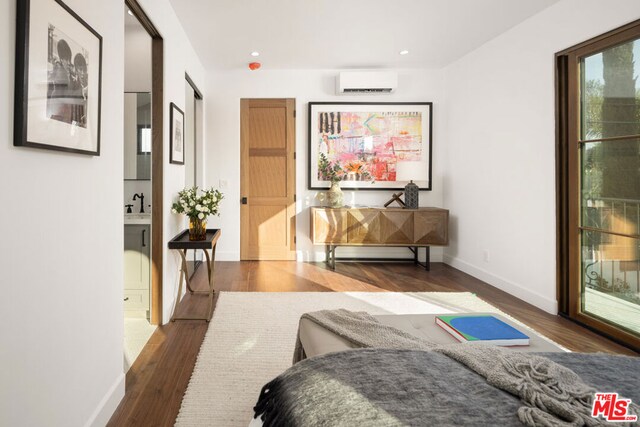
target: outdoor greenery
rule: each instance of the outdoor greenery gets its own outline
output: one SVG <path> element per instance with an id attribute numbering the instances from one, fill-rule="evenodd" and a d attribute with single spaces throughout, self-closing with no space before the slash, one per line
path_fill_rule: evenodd
<path id="1" fill-rule="evenodd" d="M 583 212 L 582 224 L 593 228 L 627 233 L 624 227 L 638 228 L 637 215 L 640 211 L 640 137 L 582 144 L 582 173 L 581 182 L 583 202 Z M 606 50 L 585 62 L 581 74 L 585 76 L 599 68 L 597 61 L 601 61 L 603 77 L 582 82 L 581 124 L 583 140 L 640 135 L 640 90 L 636 89 L 638 77 L 635 73 L 634 42 L 629 42 Z M 631 273 L 631 283 L 620 277 L 611 277 L 610 281 L 586 267 L 585 285 L 636 304 L 640 304 L 636 271 L 633 263 L 640 256 L 637 241 L 595 231 L 583 233 L 583 244 L 589 251 L 594 259 L 612 257 L 611 261 L 618 261 L 616 269 L 620 269 L 614 276 L 626 270 Z M 623 267 L 623 262 L 630 263 Z"/>

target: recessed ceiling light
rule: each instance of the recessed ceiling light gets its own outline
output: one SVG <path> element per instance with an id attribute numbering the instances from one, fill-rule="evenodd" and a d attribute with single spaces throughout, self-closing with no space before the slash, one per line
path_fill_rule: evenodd
<path id="1" fill-rule="evenodd" d="M 133 14 L 131 10 L 129 8 L 128 13 L 129 15 L 133 16 Z"/>
<path id="2" fill-rule="evenodd" d="M 398 53 L 401 55 L 406 55 L 410 52 L 407 50 L 402 50 Z"/>
<path id="3" fill-rule="evenodd" d="M 251 52 L 251 56 L 256 57 L 257 57 L 261 54 L 258 53 L 260 52 L 255 51 Z"/>

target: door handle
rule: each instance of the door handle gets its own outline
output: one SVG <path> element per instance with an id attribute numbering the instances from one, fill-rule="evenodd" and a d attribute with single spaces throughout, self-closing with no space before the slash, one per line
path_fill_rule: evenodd
<path id="1" fill-rule="evenodd" d="M 248 202 L 247 197 L 242 197 L 241 199 L 241 203 L 246 205 Z"/>
<path id="2" fill-rule="evenodd" d="M 124 301 L 128 301 L 129 299 L 129 297 L 125 297 L 124 300 Z"/>
<path id="3" fill-rule="evenodd" d="M 142 247 L 146 247 L 145 238 L 146 229 L 143 229 L 142 232 Z"/>

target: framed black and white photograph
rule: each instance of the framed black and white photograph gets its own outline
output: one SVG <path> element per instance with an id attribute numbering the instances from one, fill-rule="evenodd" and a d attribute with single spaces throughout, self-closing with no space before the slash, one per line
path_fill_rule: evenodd
<path id="1" fill-rule="evenodd" d="M 17 2 L 16 67 L 14 145 L 72 152 L 98 156 L 100 152 L 102 38 L 91 26 L 60 0 L 22 0 Z"/>
<path id="2" fill-rule="evenodd" d="M 184 165 L 184 112 L 173 103 L 170 103 L 170 163 L 175 164 Z"/>
<path id="3" fill-rule="evenodd" d="M 309 107 L 309 189 L 328 189 L 333 181 L 339 181 L 341 189 L 350 190 L 402 190 L 411 180 L 422 190 L 431 190 L 432 120 L 432 102 L 408 103 L 352 103 L 310 102 Z"/>

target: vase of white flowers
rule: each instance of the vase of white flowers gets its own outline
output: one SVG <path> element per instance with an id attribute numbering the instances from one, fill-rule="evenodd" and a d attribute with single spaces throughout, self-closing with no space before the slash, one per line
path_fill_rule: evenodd
<path id="1" fill-rule="evenodd" d="M 224 197 L 220 191 L 213 188 L 203 190 L 198 195 L 198 187 L 193 187 L 184 189 L 178 193 L 178 199 L 172 206 L 172 212 L 175 213 L 183 214 L 189 217 L 189 237 L 191 241 L 206 240 L 206 228 L 207 218 L 211 215 L 219 215 L 219 203 Z"/>

